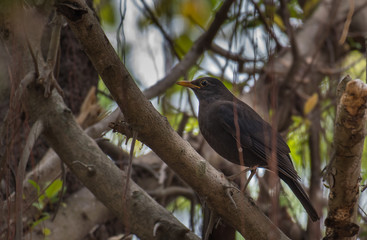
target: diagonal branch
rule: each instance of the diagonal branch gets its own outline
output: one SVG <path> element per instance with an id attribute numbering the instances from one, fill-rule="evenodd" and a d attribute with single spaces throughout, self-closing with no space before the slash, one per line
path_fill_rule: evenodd
<path id="1" fill-rule="evenodd" d="M 126 120 L 134 130 L 138 132 L 139 140 L 143 142 L 148 146 L 172 169 L 202 197 L 206 200 L 209 206 L 213 209 L 227 222 L 248 239 L 269 239 L 269 234 L 276 239 L 288 239 L 285 235 L 258 209 L 251 199 L 241 193 L 232 192 L 235 205 L 227 195 L 230 184 L 226 178 L 209 164 L 184 140 L 175 132 L 164 117 L 159 114 L 139 89 L 112 47 L 90 9 L 85 5 L 84 1 L 76 0 L 64 2 L 60 0 L 56 4 L 57 9 L 65 16 L 72 30 L 81 43 L 89 57 L 122 111 Z M 219 11 L 211 27 L 201 38 L 206 39 L 213 39 L 216 32 L 212 28 L 218 29 L 217 23 L 223 22 L 216 19 L 224 19 L 228 11 Z M 118 210 L 116 205 L 111 205 L 100 192 L 94 191 L 95 195 L 113 209 Z M 233 1 L 225 1 L 222 7 L 228 9 Z M 201 53 L 205 46 L 197 45 Z M 91 184 L 86 182 L 87 187 L 92 188 Z M 199 57 L 198 52 L 193 50 L 195 55 Z M 59 153 L 65 155 L 68 151 Z M 99 162 L 98 170 L 102 167 Z M 203 44 L 207 42 L 198 40 Z M 134 227 L 134 222 L 129 225 Z M 102 177 L 98 175 L 102 183 Z"/>
<path id="2" fill-rule="evenodd" d="M 281 48 L 282 50 L 282 45 L 280 43 L 271 26 L 269 26 L 268 19 L 267 21 L 266 17 L 261 10 L 257 3 L 253 0 L 251 0 L 251 1 L 259 15 L 260 20 L 262 21 L 266 30 L 270 35 L 275 42 L 276 46 L 276 49 L 280 50 Z"/>
<path id="3" fill-rule="evenodd" d="M 65 105 L 59 94 L 54 90 L 49 98 L 45 99 L 40 93 L 40 90 L 32 86 L 24 96 L 23 101 L 24 108 L 30 116 L 31 119 L 36 116 L 40 119 L 47 121 L 45 127 L 44 136 L 51 146 L 63 161 L 69 168 L 83 183 L 110 211 L 118 217 L 125 226 L 129 226 L 131 231 L 138 235 L 142 239 L 152 239 L 154 226 L 159 222 L 165 222 L 166 224 L 160 228 L 157 233 L 157 239 L 163 239 L 163 235 L 169 239 L 199 239 L 195 234 L 190 231 L 184 226 L 168 211 L 156 202 L 133 181 L 131 179 L 126 194 L 126 198 L 123 198 L 124 191 L 124 187 L 127 182 L 126 173 L 122 171 L 104 154 L 93 140 L 80 127 L 76 122 L 71 112 Z"/>
<path id="4" fill-rule="evenodd" d="M 212 42 L 216 34 L 219 30 L 221 26 L 227 18 L 227 14 L 234 0 L 225 0 L 222 6 L 216 14 L 214 19 L 207 31 L 202 34 L 195 42 L 189 51 L 179 63 L 171 69 L 171 71 L 162 79 L 154 85 L 144 91 L 144 95 L 149 99 L 157 96 L 161 94 L 168 88 L 171 86 L 193 66 L 194 66 L 199 58 L 204 52 L 205 50 L 210 48 Z"/>
<path id="5" fill-rule="evenodd" d="M 172 51 L 177 58 L 178 59 L 180 59 L 180 57 L 175 48 L 175 45 L 173 41 L 164 29 L 157 18 L 149 7 L 145 1 L 146 0 L 141 0 L 142 3 L 146 11 L 153 22 L 158 28 L 170 46 Z"/>

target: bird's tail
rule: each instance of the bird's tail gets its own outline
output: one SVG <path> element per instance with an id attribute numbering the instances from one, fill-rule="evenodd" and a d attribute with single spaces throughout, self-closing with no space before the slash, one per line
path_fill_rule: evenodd
<path id="1" fill-rule="evenodd" d="M 307 212 L 312 221 L 316 221 L 320 219 L 319 218 L 318 214 L 315 209 L 311 203 L 309 198 L 297 179 L 294 179 L 279 172 L 279 177 L 288 185 L 295 195 L 299 200 Z"/>

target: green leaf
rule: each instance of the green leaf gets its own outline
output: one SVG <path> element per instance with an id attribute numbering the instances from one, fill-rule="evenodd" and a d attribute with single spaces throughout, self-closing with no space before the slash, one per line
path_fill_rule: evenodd
<path id="1" fill-rule="evenodd" d="M 111 109 L 111 108 L 115 103 L 112 99 L 106 96 L 106 95 L 110 95 L 109 89 L 107 88 L 101 78 L 99 76 L 98 85 L 98 91 L 102 92 L 105 94 L 99 93 L 97 94 L 98 102 L 104 109 Z"/>
<path id="2" fill-rule="evenodd" d="M 262 21 L 258 18 L 253 18 L 255 19 L 248 20 L 246 23 L 246 28 L 250 28 L 249 29 L 258 27 L 262 25 Z"/>
<path id="3" fill-rule="evenodd" d="M 44 228 L 43 227 L 42 232 L 44 236 L 49 236 L 51 234 L 51 230 L 48 228 Z"/>
<path id="4" fill-rule="evenodd" d="M 37 209 L 41 211 L 44 207 L 44 206 L 43 202 L 38 200 L 37 202 L 32 203 L 32 207 L 33 206 Z"/>
<path id="5" fill-rule="evenodd" d="M 41 216 L 43 216 L 37 220 L 33 222 L 32 221 L 31 227 L 32 229 L 38 225 L 42 222 L 50 218 L 50 215 L 48 213 L 44 212 L 44 214 L 43 212 Z"/>
<path id="6" fill-rule="evenodd" d="M 282 19 L 281 18 L 278 14 L 275 14 L 274 17 L 274 23 L 283 31 L 287 30 L 286 29 Z"/>
<path id="7" fill-rule="evenodd" d="M 111 3 L 107 4 L 104 4 L 102 8 L 100 10 L 100 16 L 103 22 L 112 25 L 114 25 L 115 21 L 115 16 L 113 7 Z"/>
<path id="8" fill-rule="evenodd" d="M 176 49 L 180 55 L 180 57 L 182 57 L 189 51 L 192 46 L 193 43 L 191 39 L 186 34 L 182 34 L 177 38 L 175 40 L 175 44 L 180 47 Z M 182 50 L 183 52 L 179 51 Z"/>
<path id="9" fill-rule="evenodd" d="M 40 191 L 40 186 L 38 185 L 39 184 L 34 181 L 30 179 L 28 181 L 37 191 L 37 195 L 39 195 Z"/>
<path id="10" fill-rule="evenodd" d="M 291 19 L 292 18 L 303 19 L 303 11 L 300 6 L 297 0 L 293 0 L 288 3 L 288 7 Z"/>
<path id="11" fill-rule="evenodd" d="M 303 9 L 304 15 L 306 18 L 311 15 L 313 11 L 316 7 L 318 4 L 320 0 L 308 0 L 304 5 Z"/>
<path id="12" fill-rule="evenodd" d="M 184 197 L 179 197 L 175 199 L 175 200 L 168 204 L 167 209 L 170 211 L 178 210 L 182 210 L 189 209 L 191 205 L 190 200 Z"/>
<path id="13" fill-rule="evenodd" d="M 57 195 L 62 188 L 62 181 L 60 179 L 56 179 L 45 191 L 45 194 L 47 198 L 51 199 L 57 196 Z"/>
<path id="14" fill-rule="evenodd" d="M 180 11 L 181 9 L 181 14 L 187 18 L 192 20 L 193 22 L 198 24 L 199 26 L 204 27 L 207 25 L 208 21 L 210 18 L 211 7 L 206 0 L 186 0 L 181 2 Z"/>

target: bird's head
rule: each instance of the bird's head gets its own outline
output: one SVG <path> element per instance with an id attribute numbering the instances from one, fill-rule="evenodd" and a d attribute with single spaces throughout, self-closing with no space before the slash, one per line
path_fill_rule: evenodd
<path id="1" fill-rule="evenodd" d="M 210 101 L 214 99 L 221 99 L 225 98 L 229 100 L 233 100 L 233 96 L 231 92 L 226 88 L 222 82 L 217 79 L 210 77 L 205 77 L 190 81 L 181 81 L 177 82 L 177 84 L 182 86 L 191 88 L 192 89 L 199 100 L 200 101 L 205 100 Z"/>

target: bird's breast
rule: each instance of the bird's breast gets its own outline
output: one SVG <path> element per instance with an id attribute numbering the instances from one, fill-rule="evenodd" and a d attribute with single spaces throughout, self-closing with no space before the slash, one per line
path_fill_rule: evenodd
<path id="1" fill-rule="evenodd" d="M 200 108 L 199 113 L 199 126 L 201 133 L 210 146 L 220 155 L 224 158 L 236 164 L 239 164 L 239 158 L 237 146 L 236 142 L 232 135 L 225 130 L 219 121 L 218 116 L 211 111 L 210 106 L 204 109 Z"/>

